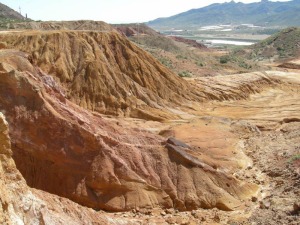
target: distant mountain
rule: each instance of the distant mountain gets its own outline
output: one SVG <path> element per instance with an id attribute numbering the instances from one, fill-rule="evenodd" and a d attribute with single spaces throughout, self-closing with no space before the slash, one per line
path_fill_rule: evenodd
<path id="1" fill-rule="evenodd" d="M 19 13 L 5 5 L 1 3 L 0 4 L 0 20 L 8 19 L 13 20 L 24 20 L 25 18 Z"/>
<path id="2" fill-rule="evenodd" d="M 272 2 L 267 0 L 263 0 L 260 2 L 246 4 L 239 2 L 237 3 L 233 1 L 226 3 L 219 4 L 219 3 L 210 5 L 202 8 L 189 10 L 189 11 L 166 18 L 161 18 L 148 22 L 148 25 L 156 29 L 175 28 L 180 29 L 211 25 L 226 24 L 240 24 L 247 23 L 265 26 L 300 26 L 300 0 L 296 0 L 285 2 Z"/>

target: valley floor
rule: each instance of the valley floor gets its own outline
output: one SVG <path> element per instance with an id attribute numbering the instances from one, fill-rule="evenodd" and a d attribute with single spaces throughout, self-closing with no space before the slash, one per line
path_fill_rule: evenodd
<path id="1" fill-rule="evenodd" d="M 134 211 L 134 212 L 116 215 L 126 218 L 134 217 L 138 220 L 143 220 L 142 224 L 284 224 L 300 224 L 299 210 L 300 188 L 300 104 L 299 100 L 300 94 L 300 71 L 293 72 L 271 71 L 264 73 L 256 73 L 210 78 L 212 79 L 199 78 L 202 86 L 205 82 L 212 89 L 222 88 L 220 92 L 228 94 L 228 99 L 220 101 L 210 101 L 202 105 L 201 109 L 189 114 L 182 113 L 182 121 L 174 121 L 167 124 L 162 124 L 155 122 L 148 122 L 144 124 L 145 129 L 167 136 L 170 134 L 189 145 L 198 147 L 198 151 L 190 153 L 213 167 L 233 174 L 237 178 L 246 182 L 251 182 L 259 185 L 259 194 L 244 202 L 244 206 L 239 210 L 231 212 L 220 211 L 216 209 L 208 210 L 201 209 L 188 212 L 181 212 L 170 210 Z M 246 80 L 249 96 L 244 99 L 233 99 L 238 97 L 233 92 Z M 274 79 L 269 85 L 251 82 L 252 77 L 258 74 Z M 141 125 L 140 120 L 135 120 L 135 124 Z"/>

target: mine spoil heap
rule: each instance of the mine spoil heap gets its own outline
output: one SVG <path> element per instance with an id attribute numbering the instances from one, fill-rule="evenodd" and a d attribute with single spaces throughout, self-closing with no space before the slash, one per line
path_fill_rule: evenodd
<path id="1" fill-rule="evenodd" d="M 187 107 L 191 102 L 202 101 L 204 96 L 198 89 L 169 71 L 147 53 L 137 47 L 115 31 L 105 32 L 77 31 L 27 31 L 14 33 L 1 34 L 0 38 L 2 49 L 0 53 L 0 111 L 4 113 L 8 122 L 14 162 L 29 186 L 68 198 L 84 206 L 111 211 L 124 211 L 136 208 L 152 208 L 157 207 L 187 210 L 216 207 L 223 210 L 234 210 L 242 206 L 242 200 L 250 197 L 257 192 L 257 186 L 246 182 L 242 182 L 228 174 L 210 166 L 188 153 L 194 149 L 176 141 L 168 141 L 163 137 L 138 128 L 124 127 L 101 116 L 98 112 L 111 115 L 125 116 L 156 120 L 164 120 L 178 118 L 167 108 L 172 107 Z"/>
<path id="2" fill-rule="evenodd" d="M 84 108 L 102 113 L 114 115 L 135 117 L 147 119 L 158 120 L 176 118 L 166 110 L 167 106 L 184 105 L 187 101 L 198 100 L 200 94 L 195 91 L 188 83 L 177 76 L 164 67 L 149 54 L 143 51 L 121 35 L 116 32 L 70 31 L 28 31 L 18 33 L 4 34 L 0 36 L 0 42 L 3 42 L 6 48 L 12 48 L 17 49 L 28 54 L 28 58 L 33 65 L 40 68 L 43 72 L 56 78 L 64 89 L 66 97 L 78 105 Z"/>

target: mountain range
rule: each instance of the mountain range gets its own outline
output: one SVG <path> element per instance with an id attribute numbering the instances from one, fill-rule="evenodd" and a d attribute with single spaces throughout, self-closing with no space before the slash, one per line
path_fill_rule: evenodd
<path id="1" fill-rule="evenodd" d="M 296 0 L 285 2 L 272 2 L 267 0 L 263 0 L 259 2 L 247 4 L 233 1 L 221 4 L 219 3 L 213 4 L 206 7 L 191 10 L 166 18 L 159 18 L 148 22 L 148 25 L 156 29 L 164 29 L 175 28 L 179 29 L 190 28 L 196 28 L 203 26 L 226 24 L 239 24 L 248 23 L 263 26 L 280 26 L 284 27 L 291 26 L 300 26 L 300 0 Z"/>

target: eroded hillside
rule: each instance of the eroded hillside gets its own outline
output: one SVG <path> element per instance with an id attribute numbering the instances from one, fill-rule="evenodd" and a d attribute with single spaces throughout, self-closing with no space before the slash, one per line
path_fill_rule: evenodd
<path id="1" fill-rule="evenodd" d="M 9 225 L 13 219 L 21 223 L 52 224 L 110 224 L 213 224 L 285 224 L 297 224 L 299 220 L 299 137 L 300 106 L 299 102 L 300 84 L 299 71 L 289 72 L 270 71 L 183 80 L 149 55 L 115 31 L 28 31 L 24 32 L 8 32 L 0 34 L 1 47 L 0 56 L 0 111 L 5 115 L 0 117 L 0 148 L 1 177 L 0 218 Z M 108 211 L 119 212 L 111 215 Z"/>
<path id="2" fill-rule="evenodd" d="M 131 225 L 136 223 L 132 220 L 121 219 L 117 217 L 100 215 L 69 200 L 38 190 L 29 188 L 26 183 L 26 182 L 18 170 L 12 157 L 13 152 L 11 148 L 11 141 L 9 133 L 8 123 L 2 113 L 0 113 L 0 189 L 1 193 L 0 198 L 0 223 L 4 225 L 21 224 L 64 224 L 72 222 L 72 224 L 86 224 L 90 223 L 101 224 L 123 224 L 128 221 Z M 67 213 L 71 211 L 73 213 Z"/>
<path id="3" fill-rule="evenodd" d="M 193 148 L 170 141 L 141 129 L 129 129 L 107 121 L 100 116 L 85 110 L 65 99 L 60 90 L 60 85 L 50 76 L 42 73 L 31 65 L 23 53 L 14 51 L 2 51 L 0 59 L 2 64 L 1 83 L 1 96 L 10 96 L 1 100 L 1 109 L 7 116 L 13 145 L 14 159 L 18 168 L 30 186 L 69 198 L 81 204 L 97 209 L 103 209 L 113 211 L 120 211 L 132 209 L 136 207 L 158 207 L 169 208 L 173 207 L 183 210 L 189 210 L 201 207 L 209 208 L 216 207 L 226 210 L 232 210 L 242 206 L 241 200 L 255 194 L 257 186 L 246 183 L 241 183 L 230 175 L 217 170 L 188 153 Z"/>
<path id="4" fill-rule="evenodd" d="M 203 77 L 220 75 L 240 73 L 258 70 L 261 69 L 260 65 L 253 63 L 242 58 L 235 57 L 225 63 L 221 60 L 227 53 L 227 51 L 220 51 L 212 48 L 208 48 L 195 40 L 186 39 L 181 36 L 174 33 L 170 36 L 167 36 L 157 32 L 144 24 L 125 24 L 121 25 L 113 25 L 122 35 L 129 37 L 127 38 L 151 54 L 166 67 L 181 77 Z"/>
<path id="5" fill-rule="evenodd" d="M 72 31 L 68 32 L 60 31 L 41 31 L 30 32 L 19 32 L 11 34 L 4 34 L 0 35 L 0 40 L 8 48 L 15 48 L 20 50 L 29 54 L 29 58 L 32 63 L 40 68 L 46 73 L 58 78 L 61 83 L 64 87 L 66 97 L 82 107 L 98 112 L 115 115 L 145 118 L 160 120 L 174 117 L 168 112 L 167 107 L 176 104 L 180 104 L 184 105 L 188 101 L 199 100 L 197 91 L 188 83 L 168 70 L 158 62 L 150 55 L 140 49 L 119 34 L 114 32 L 94 32 Z"/>

